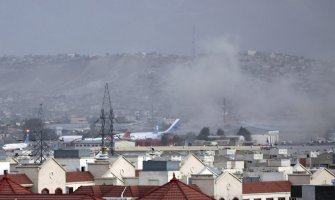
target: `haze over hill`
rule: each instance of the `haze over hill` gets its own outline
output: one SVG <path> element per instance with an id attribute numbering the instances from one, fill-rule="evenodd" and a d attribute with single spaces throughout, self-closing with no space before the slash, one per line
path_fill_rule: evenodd
<path id="1" fill-rule="evenodd" d="M 11 109 L 18 113 L 22 112 L 22 105 L 29 109 L 43 102 L 50 111 L 87 114 L 94 115 L 99 113 L 103 92 L 104 83 L 109 82 L 113 106 L 116 113 L 120 115 L 134 115 L 135 111 L 152 112 L 157 117 L 183 118 L 183 129 L 197 131 L 204 126 L 215 128 L 222 127 L 223 99 L 226 99 L 226 116 L 237 121 L 259 126 L 262 125 L 277 128 L 282 132 L 292 134 L 291 138 L 301 137 L 307 139 L 315 135 L 323 135 L 326 130 L 334 127 L 335 120 L 334 85 L 335 70 L 332 64 L 300 57 L 276 53 L 245 52 L 240 54 L 232 45 L 216 43 L 208 53 L 194 57 L 171 55 L 162 55 L 155 53 L 117 54 L 103 56 L 67 55 L 57 55 L 53 56 L 33 55 L 20 57 L 10 56 L 4 56 L 0 58 L 0 91 L 2 100 L 10 98 L 17 98 L 16 103 L 12 103 L 6 110 Z"/>

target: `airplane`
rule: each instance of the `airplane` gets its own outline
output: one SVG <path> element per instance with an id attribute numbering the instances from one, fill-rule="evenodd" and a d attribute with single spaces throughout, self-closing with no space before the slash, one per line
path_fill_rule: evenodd
<path id="1" fill-rule="evenodd" d="M 158 131 L 158 125 L 156 125 L 153 132 L 132 132 L 134 133 L 129 132 L 117 134 L 113 137 L 116 139 L 127 140 L 132 140 L 132 141 L 144 139 L 156 139 L 162 135 L 166 133 L 170 133 L 174 132 L 179 125 L 180 119 L 176 119 L 170 126 L 167 130 L 163 131 Z"/>
<path id="2" fill-rule="evenodd" d="M 76 142 L 74 141 L 82 140 L 82 137 L 84 136 L 78 135 L 69 135 L 67 136 L 60 136 L 59 139 L 61 142 L 67 143 Z"/>
<path id="3" fill-rule="evenodd" d="M 29 143 L 29 133 L 27 133 L 25 141 L 22 143 L 23 142 L 19 143 L 15 143 L 5 144 L 2 148 L 6 151 L 22 150 L 23 149 L 28 147 Z"/>

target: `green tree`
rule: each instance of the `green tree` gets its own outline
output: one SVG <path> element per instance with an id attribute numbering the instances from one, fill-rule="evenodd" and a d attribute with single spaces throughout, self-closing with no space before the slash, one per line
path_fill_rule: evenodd
<path id="1" fill-rule="evenodd" d="M 237 131 L 237 135 L 245 136 L 244 137 L 246 141 L 251 141 L 251 133 L 245 128 L 241 126 L 238 132 Z"/>
<path id="2" fill-rule="evenodd" d="M 168 145 L 169 143 L 169 135 L 167 134 L 163 134 L 161 138 L 161 144 L 164 145 Z"/>
<path id="3" fill-rule="evenodd" d="M 198 140 L 208 140 L 208 136 L 210 135 L 210 129 L 207 127 L 206 127 L 202 128 L 202 129 L 197 137 Z"/>
<path id="4" fill-rule="evenodd" d="M 176 145 L 182 145 L 183 144 L 185 140 L 181 137 L 177 135 L 174 135 L 173 138 L 173 143 Z"/>
<path id="5" fill-rule="evenodd" d="M 224 131 L 220 128 L 218 129 L 216 134 L 219 136 L 225 136 L 225 135 Z"/>

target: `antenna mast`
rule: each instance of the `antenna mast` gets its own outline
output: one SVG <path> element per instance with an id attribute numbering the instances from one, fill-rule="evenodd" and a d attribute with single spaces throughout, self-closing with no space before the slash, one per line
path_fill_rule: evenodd
<path id="1" fill-rule="evenodd" d="M 34 145 L 33 146 L 33 150 L 32 154 L 34 158 L 34 163 L 38 163 L 41 164 L 46 160 L 48 156 L 50 151 L 50 147 L 49 146 L 45 141 L 45 134 L 43 131 L 44 120 L 43 111 L 43 104 L 40 104 L 39 110 L 38 111 L 38 115 L 37 119 L 39 122 L 38 126 L 34 131 L 36 139 L 36 141 Z"/>
<path id="2" fill-rule="evenodd" d="M 101 127 L 102 145 L 101 150 L 102 154 L 108 154 L 107 149 L 108 149 L 105 143 L 105 137 L 109 135 L 110 141 L 109 147 L 110 149 L 110 153 L 113 157 L 114 153 L 114 142 L 113 125 L 114 115 L 113 110 L 111 104 L 110 94 L 109 92 L 108 83 L 105 83 L 105 88 L 103 100 L 101 110 L 100 121 L 101 119 Z"/>

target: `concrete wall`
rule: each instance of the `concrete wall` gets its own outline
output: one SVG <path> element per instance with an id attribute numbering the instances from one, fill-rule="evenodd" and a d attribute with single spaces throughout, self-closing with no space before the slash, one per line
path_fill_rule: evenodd
<path id="1" fill-rule="evenodd" d="M 192 182 L 192 184 L 196 184 L 200 189 L 202 192 L 210 196 L 214 196 L 214 179 L 215 179 L 213 175 L 202 175 L 194 174 L 191 176 Z"/>
<path id="2" fill-rule="evenodd" d="M 139 178 L 137 177 L 125 177 L 123 178 L 124 182 L 124 185 L 127 186 L 135 185 L 139 185 Z"/>
<path id="3" fill-rule="evenodd" d="M 115 177 L 106 177 L 104 178 L 95 178 L 95 185 L 123 185 L 123 183 L 122 183 Z"/>
<path id="4" fill-rule="evenodd" d="M 32 181 L 33 185 L 32 190 L 34 193 L 38 193 L 38 166 L 34 165 L 30 165 L 26 166 L 17 166 L 16 169 L 18 173 L 22 173 L 26 174 L 28 178 Z"/>
<path id="5" fill-rule="evenodd" d="M 288 181 L 290 181 L 292 185 L 297 185 L 310 184 L 310 175 L 308 174 L 289 174 L 288 177 Z"/>
<path id="6" fill-rule="evenodd" d="M 173 173 L 175 173 L 176 178 L 179 179 L 180 179 L 180 175 L 179 171 L 142 171 L 140 172 L 139 173 L 139 185 L 160 185 L 158 186 L 165 184 L 170 181 L 173 177 Z"/>
<path id="7" fill-rule="evenodd" d="M 107 161 L 97 161 L 94 163 L 88 163 L 88 170 L 95 178 L 108 177 L 109 167 L 109 162 Z M 109 173 L 110 174 L 109 177 L 111 177 L 113 176 Z"/>
<path id="8" fill-rule="evenodd" d="M 227 161 L 225 164 L 225 169 L 232 169 L 243 170 L 244 168 L 244 161 Z"/>
<path id="9" fill-rule="evenodd" d="M 268 166 L 279 167 L 287 167 L 291 166 L 291 164 L 290 159 L 281 159 L 277 160 L 268 160 Z"/>
<path id="10" fill-rule="evenodd" d="M 66 171 L 71 172 L 76 171 L 80 171 L 81 167 L 80 166 L 80 159 L 76 158 L 56 158 L 56 161 L 62 165 L 65 169 Z"/>

